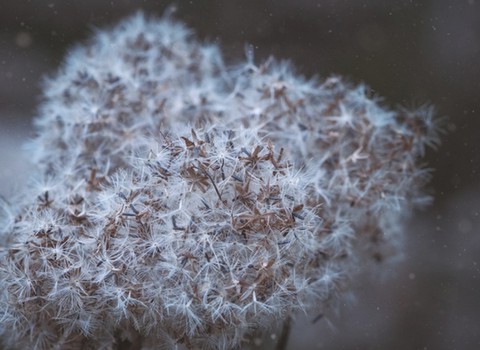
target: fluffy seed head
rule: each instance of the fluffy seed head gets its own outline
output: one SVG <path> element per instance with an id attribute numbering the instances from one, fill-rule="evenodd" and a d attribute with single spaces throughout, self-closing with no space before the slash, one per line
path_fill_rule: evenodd
<path id="1" fill-rule="evenodd" d="M 1 243 L 0 259 L 0 328 L 7 343 L 38 349 L 110 348 L 124 339 L 146 346 L 153 344 L 171 347 L 180 343 L 192 348 L 236 348 L 251 334 L 300 311 L 315 307 L 323 310 L 346 285 L 359 265 L 373 260 L 379 262 L 391 255 L 402 240 L 401 222 L 412 206 L 425 200 L 419 191 L 429 175 L 416 164 L 426 147 L 439 143 L 430 109 L 392 111 L 380 106 L 363 85 L 355 87 L 334 76 L 322 82 L 299 77 L 290 65 L 271 59 L 256 67 L 251 60 L 234 68 L 227 68 L 216 46 L 198 43 L 187 28 L 169 18 L 147 19 L 139 13 L 110 30 L 98 31 L 88 44 L 73 49 L 59 73 L 45 82 L 44 100 L 36 120 L 38 135 L 29 145 L 36 175 L 21 195 L 8 203 L 0 202 Z"/>

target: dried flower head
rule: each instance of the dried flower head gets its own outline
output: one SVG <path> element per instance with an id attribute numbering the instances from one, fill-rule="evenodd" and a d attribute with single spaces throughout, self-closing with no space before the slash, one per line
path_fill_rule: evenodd
<path id="1" fill-rule="evenodd" d="M 430 109 L 389 111 L 368 95 L 364 86 L 354 87 L 335 77 L 319 82 L 298 77 L 290 66 L 271 59 L 258 67 L 250 60 L 234 69 L 227 68 L 216 46 L 198 43 L 184 26 L 167 17 L 149 20 L 139 13 L 108 31 L 99 31 L 89 43 L 72 51 L 60 72 L 45 83 L 45 98 L 36 121 L 38 136 L 29 144 L 36 175 L 20 196 L 1 206 L 0 314 L 0 326 L 6 343 L 34 349 L 112 349 L 126 339 L 138 348 L 184 345 L 190 348 L 237 348 L 250 335 L 312 306 L 323 310 L 337 293 L 344 289 L 360 263 L 385 260 L 402 239 L 401 221 L 412 206 L 426 201 L 419 191 L 429 174 L 416 164 L 426 146 L 433 146 L 439 141 Z"/>

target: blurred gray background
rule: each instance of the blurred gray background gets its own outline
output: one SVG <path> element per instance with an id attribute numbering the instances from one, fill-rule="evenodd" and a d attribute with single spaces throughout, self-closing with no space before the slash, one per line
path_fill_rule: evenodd
<path id="1" fill-rule="evenodd" d="M 302 75 L 323 77 L 339 74 L 354 82 L 365 82 L 393 108 L 399 105 L 413 107 L 426 103 L 435 105 L 438 117 L 447 117 L 442 145 L 437 152 L 428 152 L 426 161 L 436 171 L 428 189 L 436 195 L 434 205 L 416 214 L 408 225 L 408 241 L 404 261 L 382 274 L 360 279 L 356 287 L 355 300 L 347 299 L 335 310 L 333 317 L 312 323 L 310 317 L 299 321 L 292 334 L 289 347 L 295 349 L 480 349 L 480 86 L 480 0 L 317 0 L 212 0 L 192 1 L 114 0 L 110 1 L 90 0 L 0 0 L 0 194 L 8 198 L 28 178 L 28 155 L 21 150 L 22 145 L 33 133 L 31 122 L 41 98 L 41 78 L 55 71 L 72 45 L 87 38 L 94 28 L 111 24 L 139 9 L 159 16 L 171 3 L 178 8 L 176 16 L 196 31 L 201 39 L 216 42 L 221 46 L 228 62 L 234 63 L 245 56 L 245 44 L 254 45 L 257 64 L 271 55 L 293 61 Z"/>

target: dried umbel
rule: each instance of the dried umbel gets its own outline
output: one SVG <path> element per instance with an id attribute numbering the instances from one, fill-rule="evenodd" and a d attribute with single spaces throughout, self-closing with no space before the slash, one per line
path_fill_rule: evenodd
<path id="1" fill-rule="evenodd" d="M 21 195 L 1 207 L 0 324 L 6 344 L 38 349 L 111 349 L 127 340 L 137 348 L 169 348 L 181 343 L 189 348 L 232 348 L 240 346 L 250 335 L 311 307 L 323 310 L 363 264 L 388 258 L 402 239 L 401 221 L 413 206 L 426 201 L 418 191 L 427 179 L 426 172 L 415 164 L 426 148 L 439 142 L 430 110 L 392 112 L 384 109 L 360 87 L 352 87 L 335 77 L 319 82 L 295 76 L 288 65 L 270 60 L 257 67 L 250 61 L 232 69 L 225 66 L 216 46 L 197 43 L 184 26 L 168 18 L 147 20 L 140 13 L 108 31 L 101 31 L 86 45 L 73 50 L 59 74 L 45 83 L 45 99 L 36 122 L 39 134 L 30 146 L 36 175 Z"/>

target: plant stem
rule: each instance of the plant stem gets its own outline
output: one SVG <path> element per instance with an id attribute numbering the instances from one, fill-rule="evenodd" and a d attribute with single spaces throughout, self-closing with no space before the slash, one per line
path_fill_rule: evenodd
<path id="1" fill-rule="evenodd" d="M 285 321 L 283 325 L 280 337 L 276 347 L 276 350 L 285 350 L 287 347 L 291 326 L 291 319 L 289 316 Z"/>

